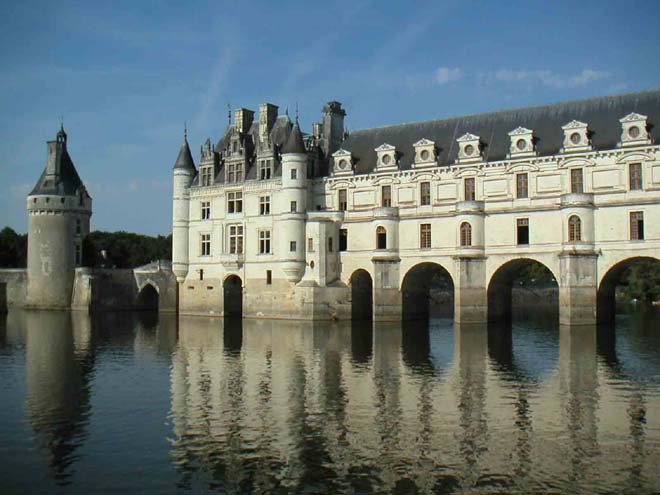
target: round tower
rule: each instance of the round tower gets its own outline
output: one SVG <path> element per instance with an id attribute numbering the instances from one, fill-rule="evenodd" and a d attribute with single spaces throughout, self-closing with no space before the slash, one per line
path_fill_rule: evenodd
<path id="1" fill-rule="evenodd" d="M 307 155 L 297 119 L 281 151 L 282 157 L 282 203 L 287 209 L 280 217 L 278 238 L 279 246 L 278 252 L 286 254 L 282 257 L 284 262 L 283 270 L 288 281 L 295 283 L 299 282 L 305 270 L 305 230 L 307 187 Z"/>
<path id="2" fill-rule="evenodd" d="M 89 232 L 90 219 L 92 212 L 92 200 L 83 184 L 67 151 L 67 136 L 62 126 L 54 141 L 48 141 L 46 167 L 34 188 L 27 197 L 28 231 L 27 282 L 27 307 L 47 309 L 65 309 L 71 306 L 75 268 L 82 265 L 83 240 Z"/>
<path id="3" fill-rule="evenodd" d="M 189 237 L 188 229 L 189 223 L 189 188 L 196 174 L 196 169 L 187 140 L 187 132 L 184 130 L 184 138 L 176 161 L 173 168 L 173 220 L 172 243 L 172 270 L 178 282 L 182 282 L 188 273 L 189 249 L 188 241 Z"/>

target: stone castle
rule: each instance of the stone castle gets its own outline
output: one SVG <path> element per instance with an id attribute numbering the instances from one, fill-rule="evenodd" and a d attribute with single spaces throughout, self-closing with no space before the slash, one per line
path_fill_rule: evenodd
<path id="1" fill-rule="evenodd" d="M 508 318 L 514 275 L 527 264 L 540 263 L 552 273 L 560 291 L 560 321 L 569 324 L 589 324 L 612 316 L 614 288 L 619 273 L 640 257 L 660 258 L 660 134 L 660 90 L 640 92 L 346 132 L 344 125 L 345 110 L 334 100 L 323 106 L 321 119 L 307 134 L 274 104 L 260 104 L 258 114 L 240 107 L 216 144 L 206 140 L 196 166 L 185 136 L 173 169 L 173 270 L 178 282 L 178 308 L 183 314 L 241 314 L 252 317 L 319 319 L 346 319 L 370 312 L 375 320 L 394 320 L 425 313 L 433 276 L 443 275 L 453 289 L 454 319 L 462 323 Z"/>
<path id="2" fill-rule="evenodd" d="M 323 106 L 321 119 L 307 134 L 274 104 L 261 104 L 256 119 L 253 111 L 239 107 L 217 143 L 205 141 L 196 166 L 185 134 L 173 171 L 173 257 L 171 269 L 159 263 L 129 271 L 81 268 L 82 242 L 89 230 L 92 202 L 67 150 L 67 136 L 63 128 L 48 145 L 45 170 L 27 199 L 29 245 L 27 270 L 0 270 L 0 304 L 51 309 L 129 309 L 158 306 L 161 310 L 192 314 L 321 320 L 363 318 L 385 321 L 424 315 L 438 278 L 450 292 L 455 321 L 468 323 L 509 318 L 513 280 L 521 269 L 537 263 L 548 269 L 558 286 L 561 323 L 590 324 L 613 316 L 614 288 L 621 273 L 640 258 L 660 259 L 660 89 L 640 92 L 346 132 L 344 125 L 345 110 L 334 100 Z"/>

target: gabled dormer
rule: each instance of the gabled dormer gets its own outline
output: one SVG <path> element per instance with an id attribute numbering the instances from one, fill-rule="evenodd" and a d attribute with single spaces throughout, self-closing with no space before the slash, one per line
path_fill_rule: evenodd
<path id="1" fill-rule="evenodd" d="M 635 113 L 630 113 L 619 120 L 622 127 L 620 146 L 634 146 L 650 144 L 651 142 L 647 127 L 647 116 Z"/>
<path id="2" fill-rule="evenodd" d="M 332 176 L 349 176 L 354 174 L 352 160 L 352 153 L 349 151 L 341 148 L 332 154 L 333 163 L 332 161 Z"/>
<path id="3" fill-rule="evenodd" d="M 424 138 L 412 144 L 415 152 L 413 166 L 415 169 L 434 166 L 436 165 L 436 151 L 435 142 Z"/>
<path id="4" fill-rule="evenodd" d="M 459 147 L 457 161 L 459 163 L 471 163 L 480 161 L 483 159 L 481 151 L 481 146 L 480 137 L 470 133 L 467 133 L 457 139 L 458 147 Z"/>
<path id="5" fill-rule="evenodd" d="M 588 133 L 588 124 L 575 120 L 574 120 L 561 127 L 564 132 L 564 138 L 562 152 L 569 152 L 588 151 L 592 149 L 592 148 Z"/>
<path id="6" fill-rule="evenodd" d="M 509 157 L 513 158 L 522 157 L 534 156 L 535 154 L 533 135 L 533 131 L 523 127 L 517 127 L 517 128 L 508 133 L 510 140 L 510 146 Z"/>
<path id="7" fill-rule="evenodd" d="M 397 163 L 396 148 L 390 144 L 384 143 L 375 149 L 377 156 L 376 170 L 379 171 L 397 170 Z"/>

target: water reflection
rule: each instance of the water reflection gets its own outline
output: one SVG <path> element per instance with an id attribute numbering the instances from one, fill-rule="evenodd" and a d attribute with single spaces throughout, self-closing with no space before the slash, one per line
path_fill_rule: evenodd
<path id="1" fill-rule="evenodd" d="M 429 326 L 361 322 L 352 324 L 267 321 L 183 317 L 178 319 L 150 314 L 109 314 L 91 317 L 79 313 L 10 313 L 0 328 L 0 357 L 24 354 L 25 396 L 11 395 L 9 401 L 22 400 L 25 419 L 38 450 L 23 452 L 24 465 L 0 453 L 0 460 L 10 473 L 9 487 L 22 487 L 18 477 L 29 478 L 29 472 L 11 466 L 39 466 L 45 454 L 51 480 L 74 491 L 99 491 L 92 476 L 77 475 L 105 470 L 114 439 L 104 439 L 103 433 L 132 416 L 135 427 L 147 429 L 158 423 L 153 439 L 138 437 L 132 444 L 148 467 L 134 469 L 133 462 L 114 456 L 117 472 L 149 473 L 160 491 L 202 491 L 210 489 L 231 493 L 449 493 L 457 491 L 498 492 L 640 492 L 660 490 L 660 391 L 658 335 L 647 319 L 623 318 L 610 328 L 573 328 L 515 322 L 507 327 L 457 326 L 446 320 L 433 320 Z M 125 491 L 140 491 L 146 478 L 136 474 L 125 479 Z M 5 438 L 16 425 L 3 419 L 0 436 Z M 120 370 L 141 382 L 116 382 Z M 147 413 L 164 398 L 166 406 L 147 419 Z M 165 398 L 156 383 L 168 379 Z M 127 390 L 140 389 L 125 400 Z M 2 357 L 1 373 L 8 361 Z M 46 483 L 40 491 L 52 491 Z"/>

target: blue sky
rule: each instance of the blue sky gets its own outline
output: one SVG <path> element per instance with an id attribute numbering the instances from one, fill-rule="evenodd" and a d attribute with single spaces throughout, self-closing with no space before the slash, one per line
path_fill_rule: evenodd
<path id="1" fill-rule="evenodd" d="M 227 104 L 255 109 L 265 100 L 292 110 L 298 102 L 302 129 L 309 131 L 324 102 L 335 98 L 344 104 L 350 129 L 659 87 L 660 2 L 545 1 L 469 2 L 465 1 L 393 2 L 358 0 L 347 2 L 138 2 L 3 1 L 0 7 L 0 224 L 26 231 L 25 196 L 39 176 L 45 161 L 45 141 L 54 137 L 62 114 L 69 137 L 69 151 L 94 200 L 93 229 L 125 230 L 154 234 L 171 231 L 171 169 L 181 143 L 184 120 L 188 122 L 189 138 L 196 161 L 200 144 L 209 136 L 215 142 L 227 124 Z"/>

